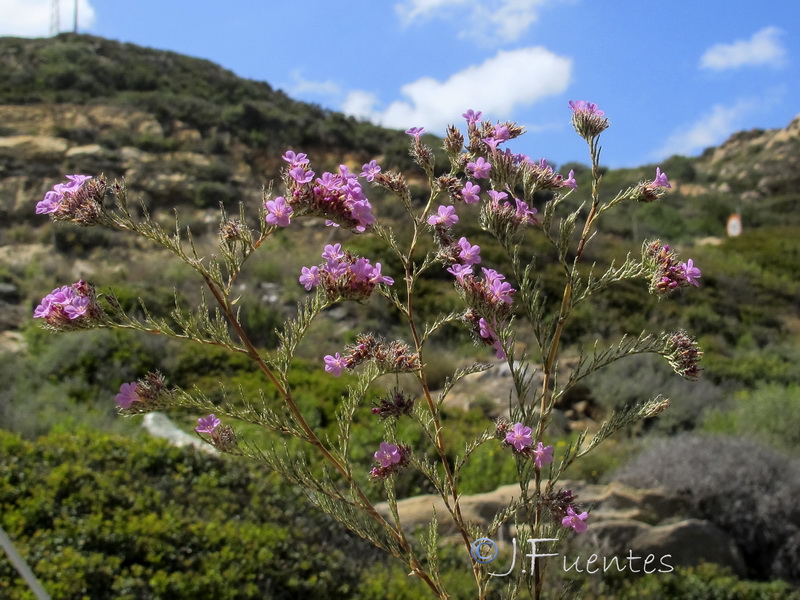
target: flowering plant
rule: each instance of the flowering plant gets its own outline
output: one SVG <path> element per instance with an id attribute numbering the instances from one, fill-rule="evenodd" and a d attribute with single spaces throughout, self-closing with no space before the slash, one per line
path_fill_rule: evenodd
<path id="1" fill-rule="evenodd" d="M 218 450 L 258 461 L 306 489 L 313 502 L 353 531 L 401 561 L 440 598 L 448 597 L 437 563 L 436 514 L 428 535 L 416 540 L 402 527 L 394 479 L 407 469 L 417 470 L 438 492 L 469 556 L 474 544 L 509 522 L 530 538 L 561 538 L 571 530 L 580 534 L 590 528 L 590 515 L 559 482 L 564 470 L 618 430 L 665 410 L 669 401 L 657 396 L 611 415 L 591 437 L 585 431 L 559 455 L 548 442 L 547 425 L 560 398 L 585 377 L 619 359 L 641 353 L 659 353 L 683 378 L 697 378 L 702 353 L 686 331 L 625 337 L 610 348 L 585 350 L 568 377 L 557 379 L 562 335 L 576 306 L 624 279 L 645 278 L 652 293 L 665 297 L 681 287 L 698 286 L 701 272 L 691 259 L 682 263 L 671 248 L 657 240 L 644 242 L 641 259 L 629 258 L 598 276 L 578 269 L 601 215 L 623 202 L 653 202 L 671 185 L 659 168 L 653 180 L 635 184 L 608 201 L 600 202 L 599 137 L 610 123 L 593 102 L 571 101 L 573 127 L 589 146 L 592 186 L 586 203 L 564 215 L 565 200 L 577 187 L 573 172 L 559 175 L 544 159 L 536 161 L 502 146 L 524 133 L 514 122 L 492 123 L 471 109 L 465 113 L 467 136 L 451 125 L 443 142 L 450 168 L 436 170 L 433 150 L 422 141 L 423 128 L 408 129 L 411 156 L 428 177 L 429 197 L 415 202 L 404 175 L 369 161 L 358 176 L 345 167 L 316 176 L 307 155 L 289 150 L 284 155 L 283 196 L 265 194 L 256 229 L 245 205 L 235 219 L 222 210 L 217 256 L 200 258 L 191 236 L 167 233 L 143 208 L 139 218 L 130 210 L 125 183 L 75 174 L 48 192 L 35 211 L 85 226 L 100 225 L 136 233 L 166 248 L 198 273 L 217 305 L 212 311 L 204 299 L 195 312 L 175 311 L 170 319 L 157 318 L 146 310 L 142 319 L 126 313 L 112 293 L 99 294 L 85 281 L 58 288 L 44 298 L 33 315 L 54 331 L 104 327 L 128 328 L 221 346 L 251 358 L 281 399 L 278 405 L 243 398 L 242 408 L 212 401 L 200 392 L 169 387 L 161 373 L 151 373 L 122 385 L 116 399 L 121 415 L 135 415 L 180 405 L 201 413 L 195 432 Z M 277 231 L 304 217 L 322 217 L 327 225 L 378 237 L 395 256 L 403 271 L 385 274 L 381 263 L 357 256 L 337 243 L 324 246 L 321 264 L 303 267 L 297 282 L 310 294 L 279 332 L 280 344 L 273 352 L 257 348 L 238 319 L 233 285 L 247 259 Z M 322 439 L 294 397 L 288 375 L 299 345 L 322 310 L 344 301 L 362 302 L 378 294 L 401 316 L 408 328 L 408 341 L 386 339 L 371 333 L 358 334 L 353 345 L 318 359 L 330 377 L 356 376 L 338 409 L 339 439 Z M 442 420 L 442 406 L 456 381 L 493 366 L 478 362 L 455 371 L 435 398 L 425 370 L 426 345 L 448 323 L 461 323 L 495 359 L 508 363 L 515 390 L 509 404 L 510 420 L 499 419 L 468 444 L 456 460 Z M 459 488 L 463 468 L 478 447 L 498 443 L 517 467 L 520 494 L 482 530 L 463 518 Z M 449 274 L 464 307 L 422 324 L 413 303 L 421 275 L 434 268 Z M 534 264 L 523 262 L 519 247 L 527 234 L 546 237 L 565 276 L 560 300 L 548 296 L 540 284 Z M 466 213 L 465 205 L 477 205 L 481 228 L 493 236 L 506 254 L 509 271 L 502 273 L 483 262 L 480 247 L 454 231 Z M 377 219 L 360 180 L 389 192 L 405 208 L 408 243 L 400 244 L 398 230 Z M 385 433 L 370 465 L 352 456 L 350 444 L 353 419 L 367 409 Z M 237 420 L 258 425 L 278 435 L 297 439 L 309 451 L 299 456 L 277 445 L 266 449 L 240 437 L 229 423 Z M 369 389 L 380 376 L 408 372 L 417 384 L 413 391 L 396 387 L 370 408 L 365 406 Z M 413 419 L 430 447 L 416 449 L 397 438 L 396 420 Z M 492 580 L 487 565 L 474 559 L 472 569 L 478 598 L 487 598 Z M 516 344 L 521 319 L 529 320 L 538 362 Z M 529 586 L 536 599 L 542 594 L 543 567 L 537 562 L 532 576 L 516 579 L 516 586 Z M 365 485 L 382 482 L 390 514 L 377 510 Z M 430 234 L 436 249 L 422 253 L 420 238 Z M 534 361 L 543 378 L 539 389 L 532 389 Z"/>

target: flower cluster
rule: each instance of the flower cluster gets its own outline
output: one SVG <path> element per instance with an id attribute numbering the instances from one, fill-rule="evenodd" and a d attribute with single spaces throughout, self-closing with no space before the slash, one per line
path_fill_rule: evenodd
<path id="1" fill-rule="evenodd" d="M 702 276 L 699 268 L 695 267 L 692 258 L 685 262 L 678 262 L 677 257 L 668 245 L 661 245 L 660 239 L 643 244 L 643 262 L 650 276 L 650 291 L 663 297 L 679 287 L 685 287 L 689 285 L 699 286 L 698 279 Z"/>
<path id="2" fill-rule="evenodd" d="M 524 155 L 517 155 L 517 161 L 523 166 L 523 177 L 530 179 L 532 188 L 537 191 L 546 190 L 556 191 L 568 188 L 572 190 L 577 189 L 577 183 L 574 176 L 574 170 L 571 169 L 566 180 L 562 175 L 555 172 L 552 166 L 548 165 L 546 159 L 542 158 L 537 162 Z"/>
<path id="3" fill-rule="evenodd" d="M 55 289 L 41 300 L 40 304 L 36 307 L 33 314 L 33 318 L 42 318 L 50 328 L 62 331 L 90 328 L 103 322 L 104 312 L 97 302 L 94 287 L 83 280 L 79 281 L 69 286 L 64 286 Z"/>
<path id="4" fill-rule="evenodd" d="M 560 490 L 552 493 L 545 496 L 539 501 L 541 505 L 549 511 L 553 519 L 560 522 L 564 527 L 573 529 L 577 533 L 584 533 L 588 528 L 586 521 L 589 515 L 586 511 L 580 512 L 575 503 L 577 496 L 570 490 Z"/>
<path id="5" fill-rule="evenodd" d="M 410 415 L 414 406 L 414 398 L 408 396 L 396 386 L 388 395 L 386 395 L 378 402 L 373 403 L 372 413 L 379 416 L 381 420 L 393 417 L 398 418 L 404 415 Z"/>
<path id="6" fill-rule="evenodd" d="M 553 446 L 544 446 L 543 442 L 539 442 L 533 447 L 532 429 L 519 422 L 511 426 L 504 420 L 497 423 L 496 435 L 502 439 L 504 443 L 514 448 L 515 452 L 520 455 L 525 457 L 532 458 L 537 469 L 541 469 L 543 465 L 553 463 Z"/>
<path id="7" fill-rule="evenodd" d="M 676 332 L 669 338 L 666 346 L 664 355 L 677 374 L 687 379 L 697 379 L 700 374 L 699 362 L 703 355 L 695 339 L 690 336 L 686 331 L 681 330 Z"/>
<path id="8" fill-rule="evenodd" d="M 55 185 L 36 206 L 35 214 L 50 214 L 54 220 L 59 221 L 69 220 L 83 226 L 95 225 L 101 222 L 103 213 L 102 202 L 106 188 L 106 182 L 104 178 L 93 178 L 88 175 L 67 175 L 68 182 Z"/>
<path id="9" fill-rule="evenodd" d="M 298 280 L 309 292 L 313 287 L 322 286 L 328 299 L 341 299 L 362 300 L 368 298 L 372 293 L 376 285 L 382 283 L 393 286 L 394 281 L 391 277 L 385 276 L 381 273 L 382 265 L 378 262 L 373 266 L 368 259 L 354 257 L 350 252 L 341 250 L 341 244 L 337 243 L 333 245 L 326 245 L 321 256 L 326 259 L 326 263 L 316 266 L 302 268 L 301 275 Z"/>
<path id="10" fill-rule="evenodd" d="M 356 175 L 350 172 L 346 165 L 340 165 L 338 173 L 325 172 L 315 180 L 315 172 L 309 169 L 309 160 L 305 154 L 288 151 L 282 157 L 288 164 L 283 177 L 287 195 L 265 202 L 267 224 L 287 226 L 292 216 L 311 215 L 325 217 L 327 225 L 336 226 L 342 225 L 359 232 L 365 231 L 375 220 L 370 202 L 366 197 Z M 380 171 L 380 167 L 373 161 L 363 166 L 361 176 L 371 182 Z"/>
<path id="11" fill-rule="evenodd" d="M 579 135 L 588 141 L 592 140 L 609 127 L 610 123 L 604 116 L 604 111 L 598 109 L 597 105 L 592 102 L 582 101 L 569 101 L 569 105 L 573 112 L 572 119 L 572 123 L 575 130 Z"/>
<path id="12" fill-rule="evenodd" d="M 639 202 L 645 203 L 649 203 L 657 200 L 664 195 L 665 190 L 672 187 L 665 173 L 661 172 L 660 168 L 657 168 L 654 180 L 650 182 L 640 182 L 633 191 L 633 199 Z"/>
<path id="13" fill-rule="evenodd" d="M 127 414 L 140 414 L 163 408 L 169 405 L 172 393 L 166 386 L 166 380 L 160 372 L 149 372 L 142 378 L 137 381 L 122 384 L 115 398 L 117 405 Z"/>
<path id="14" fill-rule="evenodd" d="M 498 325 L 508 317 L 513 299 L 512 294 L 517 291 L 505 280 L 505 276 L 492 269 L 481 268 L 483 278 L 475 276 L 473 266 L 481 262 L 480 247 L 472 244 L 464 237 L 455 242 L 446 231 L 436 228 L 436 240 L 439 246 L 439 256 L 444 262 L 453 263 L 447 270 L 455 277 L 455 285 L 470 308 L 463 317 L 471 326 L 472 330 L 481 343 L 491 346 L 495 349 L 497 358 L 502 359 L 507 357 L 496 332 Z"/>
<path id="15" fill-rule="evenodd" d="M 351 370 L 366 361 L 373 360 L 383 373 L 400 372 L 414 372 L 420 369 L 419 356 L 411 350 L 407 344 L 397 340 L 388 342 L 371 334 L 361 334 L 357 336 L 355 344 L 350 345 L 345 348 L 345 354 L 326 355 L 324 358 L 326 371 L 338 377 L 344 369 Z"/>
<path id="16" fill-rule="evenodd" d="M 198 424 L 194 430 L 199 434 L 209 434 L 211 442 L 215 448 L 223 452 L 232 452 L 237 446 L 237 441 L 235 432 L 230 426 L 221 424 L 221 420 L 212 413 L 205 417 L 198 418 Z"/>
<path id="17" fill-rule="evenodd" d="M 383 479 L 395 473 L 408 466 L 410 459 L 411 450 L 409 446 L 386 443 L 382 441 L 378 451 L 374 453 L 374 458 L 380 464 L 370 471 L 370 478 L 375 479 Z"/>
<path id="18" fill-rule="evenodd" d="M 536 208 L 530 208 L 527 203 L 518 198 L 514 198 L 514 206 L 507 199 L 509 195 L 505 192 L 500 192 L 493 190 L 488 190 L 491 201 L 484 206 L 484 210 L 488 221 L 493 224 L 495 230 L 504 230 L 511 234 L 515 233 L 521 227 L 525 225 L 530 225 L 538 222 L 536 218 L 537 211 Z"/>

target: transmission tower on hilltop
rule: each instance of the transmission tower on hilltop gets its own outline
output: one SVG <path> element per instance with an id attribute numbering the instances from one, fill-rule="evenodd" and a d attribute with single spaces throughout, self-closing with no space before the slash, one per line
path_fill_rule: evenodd
<path id="1" fill-rule="evenodd" d="M 51 16 L 50 31 L 51 35 L 57 35 L 60 31 L 60 0 L 52 0 L 51 7 Z M 74 0 L 73 34 L 78 32 L 78 0 Z"/>
<path id="2" fill-rule="evenodd" d="M 51 12 L 50 33 L 52 37 L 58 34 L 60 30 L 60 19 L 59 4 L 59 0 L 52 0 L 51 7 Z"/>

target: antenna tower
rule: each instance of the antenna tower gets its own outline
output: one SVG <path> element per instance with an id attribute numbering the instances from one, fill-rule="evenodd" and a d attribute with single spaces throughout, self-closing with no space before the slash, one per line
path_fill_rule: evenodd
<path id="1" fill-rule="evenodd" d="M 52 0 L 51 5 L 51 11 L 50 34 L 53 36 L 57 35 L 60 31 L 60 27 L 59 0 Z"/>

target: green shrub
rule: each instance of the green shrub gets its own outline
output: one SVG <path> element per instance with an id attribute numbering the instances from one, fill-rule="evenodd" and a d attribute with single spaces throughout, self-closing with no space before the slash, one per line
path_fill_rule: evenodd
<path id="1" fill-rule="evenodd" d="M 374 561 L 372 552 L 329 519 L 312 511 L 301 492 L 260 471 L 257 467 L 151 441 L 144 442 L 81 432 L 76 435 L 53 435 L 31 444 L 0 430 L 0 522 L 53 598 L 65 599 L 216 598 L 352 598 L 359 582 Z M 30 597 L 9 562 L 0 556 L 0 597 L 17 600 Z"/>

